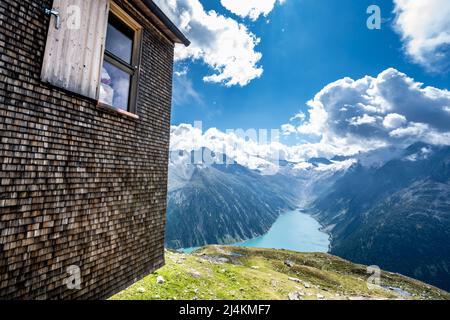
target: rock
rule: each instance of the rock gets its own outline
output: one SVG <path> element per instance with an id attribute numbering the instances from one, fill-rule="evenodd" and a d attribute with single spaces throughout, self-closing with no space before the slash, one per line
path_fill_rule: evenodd
<path id="1" fill-rule="evenodd" d="M 302 297 L 300 293 L 298 292 L 292 292 L 288 294 L 289 301 L 290 300 L 302 300 Z"/>
<path id="2" fill-rule="evenodd" d="M 251 269 L 255 269 L 255 270 L 259 269 L 259 266 L 251 266 Z"/>
<path id="3" fill-rule="evenodd" d="M 303 287 L 307 288 L 311 288 L 311 285 L 308 283 L 306 282 L 302 284 L 305 286 Z"/>
<path id="4" fill-rule="evenodd" d="M 163 277 L 162 276 L 158 276 L 156 282 L 157 280 L 157 284 L 161 284 L 165 283 L 165 281 Z"/>
<path id="5" fill-rule="evenodd" d="M 288 296 L 289 300 L 299 300 L 299 297 L 297 293 L 295 292 L 291 292 L 293 293 L 289 293 Z"/>
<path id="6" fill-rule="evenodd" d="M 143 293 L 147 290 L 144 289 L 146 288 L 141 287 L 137 288 L 137 292 L 142 293 Z"/>
<path id="7" fill-rule="evenodd" d="M 284 264 L 289 267 L 293 267 L 295 264 L 294 262 L 288 259 L 284 261 Z"/>
<path id="8" fill-rule="evenodd" d="M 222 264 L 230 262 L 230 259 L 224 257 L 216 256 L 207 255 L 203 255 L 202 258 L 205 262 L 206 261 L 211 264 Z"/>
<path id="9" fill-rule="evenodd" d="M 190 273 L 194 278 L 201 278 L 202 276 L 202 274 L 196 270 L 192 269 L 191 268 Z"/>
<path id="10" fill-rule="evenodd" d="M 228 263 L 230 260 L 226 258 L 222 257 L 217 259 L 217 263 L 220 264 Z"/>
<path id="11" fill-rule="evenodd" d="M 271 284 L 273 287 L 277 287 L 278 286 L 278 282 L 275 280 L 271 280 Z"/>
<path id="12" fill-rule="evenodd" d="M 322 296 L 324 295 L 318 294 L 316 295 L 318 299 L 323 299 L 326 297 Z"/>
<path id="13" fill-rule="evenodd" d="M 303 283 L 302 282 L 300 279 L 292 277 L 289 277 L 288 279 L 295 282 L 299 283 Z"/>

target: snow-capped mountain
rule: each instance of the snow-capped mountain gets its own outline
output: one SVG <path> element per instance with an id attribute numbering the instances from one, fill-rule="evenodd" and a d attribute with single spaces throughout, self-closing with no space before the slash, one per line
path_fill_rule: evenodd
<path id="1" fill-rule="evenodd" d="M 333 237 L 331 252 L 355 262 L 378 265 L 382 268 L 411 276 L 446 289 L 450 289 L 450 246 L 444 244 L 450 243 L 450 147 L 441 147 L 421 143 L 417 143 L 374 164 L 367 166 L 368 156 L 351 168 L 319 195 L 312 205 L 321 223 L 327 226 Z"/>
<path id="2" fill-rule="evenodd" d="M 416 143 L 406 148 L 385 148 L 352 156 L 338 156 L 331 158 L 311 158 L 306 161 L 297 161 L 262 159 L 262 167 L 248 166 L 248 162 L 202 148 L 188 153 L 180 151 L 170 162 L 169 194 L 167 220 L 167 244 L 171 247 L 189 247 L 215 243 L 230 243 L 264 234 L 282 212 L 300 206 L 310 208 L 332 236 L 331 252 L 354 261 L 366 264 L 375 264 L 388 270 L 400 272 L 444 288 L 450 288 L 449 278 L 450 274 L 450 247 L 439 245 L 450 241 L 450 148 L 420 143 Z M 258 163 L 252 159 L 251 163 Z"/>
<path id="3" fill-rule="evenodd" d="M 203 148 L 188 153 L 179 151 L 172 155 L 169 168 L 169 185 L 166 240 L 168 246 L 174 248 L 199 246 L 214 243 L 231 243 L 261 235 L 268 231 L 271 226 L 282 212 L 296 207 L 301 187 L 299 181 L 296 177 L 278 173 L 268 175 L 266 171 L 253 170 L 239 164 L 225 155 L 211 152 L 209 149 Z M 217 161 L 209 161 L 213 158 Z"/>

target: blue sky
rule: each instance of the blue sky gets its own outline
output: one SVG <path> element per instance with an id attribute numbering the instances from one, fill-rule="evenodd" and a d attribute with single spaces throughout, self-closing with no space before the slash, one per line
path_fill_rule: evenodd
<path id="1" fill-rule="evenodd" d="M 214 1 L 196 0 L 154 0 L 193 42 L 188 48 L 176 46 L 171 145 L 172 149 L 192 150 L 201 147 L 216 149 L 226 146 L 240 158 L 257 153 L 259 158 L 273 157 L 273 153 L 282 154 L 284 158 L 299 161 L 318 156 L 353 155 L 385 147 L 401 148 L 418 141 L 436 144 L 450 144 L 450 0 L 221 0 Z M 231 133 L 227 129 L 280 129 L 281 141 L 261 141 L 259 135 L 255 138 Z M 381 10 L 381 30 L 371 30 L 367 27 L 368 9 L 374 5 Z M 195 121 L 203 121 L 202 132 L 192 127 Z"/>
<path id="2" fill-rule="evenodd" d="M 228 16 L 247 26 L 262 41 L 255 49 L 263 55 L 259 63 L 264 69 L 263 75 L 244 86 L 227 87 L 222 84 L 203 82 L 202 77 L 210 72 L 209 67 L 200 61 L 191 61 L 187 60 L 177 63 L 177 70 L 188 67 L 188 74 L 181 79 L 176 77 L 174 83 L 174 91 L 184 90 L 182 83 L 186 81 L 190 82 L 198 97 L 188 97 L 174 103 L 172 121 L 174 125 L 202 120 L 205 128 L 216 127 L 221 130 L 232 128 L 278 128 L 300 110 L 306 110 L 306 102 L 310 99 L 327 84 L 344 77 L 358 79 L 366 75 L 375 76 L 389 67 L 393 67 L 418 81 L 440 88 L 450 88 L 448 74 L 430 73 L 423 67 L 414 63 L 404 54 L 400 37 L 393 29 L 393 1 L 357 0 L 287 0 L 283 5 L 277 5 L 267 17 L 260 17 L 255 23 L 248 18 L 241 18 L 228 11 L 217 1 L 201 1 L 206 10 L 214 10 L 218 13 Z M 366 21 L 369 16 L 366 12 L 368 6 L 375 3 L 381 7 L 383 22 L 381 30 L 369 30 L 366 26 Z"/>

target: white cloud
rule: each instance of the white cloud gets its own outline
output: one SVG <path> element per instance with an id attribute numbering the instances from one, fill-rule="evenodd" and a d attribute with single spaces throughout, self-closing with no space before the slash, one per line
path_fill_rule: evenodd
<path id="1" fill-rule="evenodd" d="M 215 128 L 204 131 L 187 124 L 171 127 L 171 150 L 194 151 L 205 147 L 214 152 L 226 154 L 240 164 L 251 169 L 257 169 L 267 174 L 277 172 L 276 159 L 285 160 L 295 163 L 294 168 L 301 171 L 312 169 L 316 171 L 342 170 L 352 165 L 356 159 L 367 165 L 379 163 L 396 155 L 405 147 L 415 142 L 420 141 L 436 144 L 450 145 L 450 114 L 447 109 L 450 104 L 450 91 L 425 86 L 404 74 L 392 68 L 382 72 L 376 77 L 367 76 L 357 80 L 347 78 L 341 79 L 326 86 L 308 103 L 309 111 L 290 118 L 293 121 L 282 126 L 282 134 L 297 134 L 303 138 L 316 137 L 318 142 L 304 142 L 297 145 L 289 146 L 279 142 L 277 136 L 261 141 L 255 129 L 253 134 L 248 132 L 244 135 L 233 132 L 223 132 Z M 354 159 L 346 159 L 342 161 L 334 161 L 328 165 L 311 166 L 307 159 L 318 157 L 332 158 L 337 155 L 350 156 Z"/>
<path id="2" fill-rule="evenodd" d="M 405 46 L 405 51 L 415 62 L 420 64 L 432 71 L 438 71 L 450 65 L 449 61 L 450 57 L 450 1 L 446 0 L 394 0 L 396 18 L 395 27 L 401 36 Z"/>
<path id="3" fill-rule="evenodd" d="M 221 83 L 227 86 L 239 85 L 244 86 L 254 79 L 259 78 L 263 72 L 263 68 L 258 64 L 262 58 L 262 54 L 254 50 L 260 41 L 245 25 L 231 18 L 219 14 L 214 11 L 206 12 L 199 0 L 155 0 L 158 5 L 191 41 L 191 45 L 187 48 L 183 46 L 175 46 L 175 57 L 177 61 L 188 59 L 201 61 L 214 70 L 214 73 L 203 78 L 205 82 Z"/>
<path id="4" fill-rule="evenodd" d="M 297 132 L 295 126 L 289 123 L 288 124 L 284 124 L 281 126 L 282 134 L 285 135 L 289 135 L 293 134 Z"/>
<path id="5" fill-rule="evenodd" d="M 233 13 L 243 18 L 247 17 L 251 19 L 252 21 L 256 21 L 261 15 L 267 17 L 270 12 L 274 9 L 276 3 L 283 4 L 286 0 L 221 0 L 221 4 L 227 9 Z"/>
<path id="6" fill-rule="evenodd" d="M 450 103 L 450 91 L 431 87 L 427 87 L 404 74 L 392 68 L 384 71 L 376 77 L 367 76 L 358 80 L 347 78 L 341 79 L 326 86 L 308 103 L 309 111 L 308 118 L 295 128 L 295 133 L 314 135 L 320 138 L 322 144 L 338 147 L 348 147 L 347 151 L 353 150 L 364 151 L 378 148 L 383 146 L 405 144 L 419 140 L 436 144 L 450 144 L 450 114 L 447 110 Z M 282 127 L 285 134 L 291 134 L 294 130 L 288 123 Z"/>
<path id="7" fill-rule="evenodd" d="M 181 125 L 171 127 L 171 140 L 170 151 L 176 151 L 181 150 L 190 152 L 206 148 L 211 151 L 220 154 L 224 154 L 238 163 L 253 170 L 257 169 L 267 174 L 271 174 L 279 170 L 275 162 L 279 159 L 285 159 L 287 147 L 277 141 L 279 136 L 267 137 L 267 141 L 262 141 L 258 139 L 258 133 L 256 131 L 241 132 L 237 130 L 234 132 L 223 132 L 215 128 L 211 128 L 203 132 L 201 128 L 195 127 L 189 124 L 179 124 Z"/>
<path id="8" fill-rule="evenodd" d="M 238 131 L 232 132 L 223 132 L 215 128 L 211 128 L 203 132 L 201 128 L 195 127 L 189 124 L 179 124 L 181 125 L 171 127 L 171 163 L 175 164 L 181 161 L 187 163 L 186 156 L 179 157 L 177 152 L 181 150 L 186 152 L 197 151 L 205 148 L 217 154 L 225 154 L 231 159 L 241 165 L 253 170 L 258 170 L 264 174 L 273 174 L 279 171 L 278 161 L 285 160 L 294 163 L 294 169 L 301 170 L 313 169 L 318 171 L 335 170 L 341 170 L 351 165 L 352 161 L 345 161 L 343 162 L 335 161 L 329 165 L 325 165 L 316 167 L 307 162 L 308 159 L 315 157 L 326 157 L 330 158 L 337 154 L 355 154 L 358 150 L 340 146 L 334 146 L 323 142 L 317 143 L 307 143 L 291 146 L 278 142 L 277 136 L 270 137 L 265 141 L 258 138 L 257 133 L 243 134 Z M 200 165 L 204 164 L 200 155 Z"/>
<path id="9" fill-rule="evenodd" d="M 384 127 L 388 129 L 396 129 L 403 126 L 407 121 L 407 119 L 402 115 L 395 113 L 390 113 L 384 118 L 383 123 Z"/>
<path id="10" fill-rule="evenodd" d="M 300 162 L 294 165 L 294 169 L 299 170 L 306 170 L 313 169 L 314 167 L 314 165 L 308 162 Z"/>
<path id="11" fill-rule="evenodd" d="M 353 126 L 359 126 L 367 124 L 372 124 L 376 123 L 377 119 L 376 117 L 370 116 L 366 114 L 362 115 L 364 116 L 358 116 L 354 117 L 349 120 L 349 124 Z"/>
<path id="12" fill-rule="evenodd" d="M 409 126 L 401 128 L 396 129 L 390 132 L 390 136 L 400 138 L 406 137 L 417 136 L 419 137 L 424 135 L 430 129 L 428 125 L 423 123 L 411 123 Z"/>
<path id="13" fill-rule="evenodd" d="M 302 112 L 300 112 L 298 113 L 292 117 L 291 116 L 290 121 L 294 121 L 297 120 L 301 122 L 305 120 L 306 119 L 306 115 Z"/>

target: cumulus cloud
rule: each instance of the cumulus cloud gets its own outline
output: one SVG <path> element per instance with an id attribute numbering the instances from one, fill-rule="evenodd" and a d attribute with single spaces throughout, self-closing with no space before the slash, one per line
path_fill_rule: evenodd
<path id="1" fill-rule="evenodd" d="M 201 126 L 193 126 L 189 124 L 182 124 L 171 127 L 171 164 L 178 167 L 180 162 L 186 164 L 206 165 L 219 162 L 225 162 L 221 155 L 227 155 L 227 162 L 231 160 L 252 170 L 258 170 L 264 174 L 274 174 L 280 171 L 279 161 L 287 161 L 293 163 L 293 168 L 299 170 L 313 169 L 318 171 L 335 170 L 340 170 L 351 165 L 354 160 L 334 161 L 328 165 L 314 166 L 307 161 L 311 158 L 324 157 L 330 158 L 337 154 L 355 154 L 356 150 L 351 150 L 344 146 L 334 146 L 323 142 L 315 143 L 307 143 L 291 146 L 286 145 L 278 141 L 278 131 L 262 134 L 257 130 L 235 130 L 224 132 L 214 128 L 203 131 Z M 192 152 L 197 156 L 197 160 L 185 155 Z M 196 153 L 200 150 L 204 153 L 199 156 Z M 183 151 L 180 155 L 179 151 Z"/>
<path id="2" fill-rule="evenodd" d="M 288 145 L 281 143 L 277 132 L 270 132 L 262 136 L 258 130 L 223 132 L 213 127 L 203 132 L 201 128 L 186 124 L 171 127 L 171 150 L 195 151 L 202 148 L 206 148 L 216 153 L 225 154 L 238 163 L 251 169 L 257 169 L 269 175 L 278 171 L 277 160 L 285 160 L 296 164 L 294 168 L 300 170 L 312 169 L 318 171 L 341 170 L 352 165 L 356 159 L 367 164 L 378 163 L 401 152 L 403 148 L 415 142 L 420 141 L 436 144 L 450 145 L 450 91 L 427 86 L 420 83 L 395 69 L 389 68 L 375 77 L 367 76 L 357 80 L 349 78 L 341 79 L 326 86 L 308 103 L 309 108 L 308 112 L 301 112 L 280 128 L 283 135 L 297 134 L 305 140 L 318 142 L 305 142 L 295 145 Z M 323 157 L 330 159 L 337 155 L 346 156 L 340 161 L 335 161 L 329 165 L 313 166 L 307 161 L 312 158 Z"/>
<path id="3" fill-rule="evenodd" d="M 175 46 L 175 57 L 177 61 L 189 59 L 203 62 L 215 72 L 202 78 L 207 82 L 221 83 L 227 86 L 239 85 L 244 86 L 262 75 L 263 69 L 259 64 L 263 55 L 255 50 L 260 41 L 246 26 L 231 18 L 223 16 L 212 10 L 207 12 L 202 5 L 199 0 L 155 0 L 159 6 L 191 41 L 191 45 L 187 48 L 183 46 Z"/>
<path id="4" fill-rule="evenodd" d="M 227 9 L 233 13 L 241 17 L 245 18 L 247 17 L 253 21 L 255 21 L 261 16 L 267 17 L 267 16 L 274 8 L 276 3 L 283 4 L 286 0 L 221 0 L 221 4 Z"/>
<path id="5" fill-rule="evenodd" d="M 352 118 L 349 120 L 349 124 L 355 126 L 359 126 L 367 124 L 373 124 L 377 122 L 377 118 L 373 116 L 370 116 L 366 114 L 365 114 L 361 116 L 356 116 Z"/>
<path id="6" fill-rule="evenodd" d="M 402 115 L 395 113 L 390 113 L 384 118 L 383 123 L 384 127 L 388 129 L 396 129 L 403 126 L 407 121 L 406 119 L 407 118 Z"/>
<path id="7" fill-rule="evenodd" d="M 278 132 L 268 133 L 261 135 L 255 130 L 235 130 L 227 132 L 223 132 L 215 128 L 210 128 L 204 132 L 198 123 L 194 126 L 187 124 L 182 124 L 171 127 L 171 139 L 170 150 L 175 153 L 180 150 L 189 152 L 201 150 L 205 148 L 214 153 L 226 155 L 228 160 L 236 161 L 239 164 L 254 170 L 259 170 L 264 173 L 269 174 L 275 173 L 278 169 L 277 163 L 280 158 L 284 159 L 286 155 L 286 151 L 287 147 L 278 142 Z M 200 165 L 205 161 L 200 156 Z"/>
<path id="8" fill-rule="evenodd" d="M 450 92 L 446 90 L 432 87 L 427 87 L 395 69 L 391 68 L 382 72 L 376 77 L 367 76 L 361 79 L 355 80 L 348 78 L 341 79 L 326 86 L 308 103 L 309 112 L 305 120 L 295 127 L 295 133 L 313 135 L 321 138 L 321 144 L 345 147 L 349 153 L 351 150 L 366 151 L 384 146 L 405 144 L 420 140 L 436 144 L 450 144 L 450 113 L 448 107 L 450 103 Z M 285 134 L 293 134 L 292 122 L 281 127 Z"/>
<path id="9" fill-rule="evenodd" d="M 283 135 L 289 135 L 293 134 L 297 132 L 296 128 L 293 124 L 287 123 L 282 125 L 281 128 Z"/>
<path id="10" fill-rule="evenodd" d="M 395 27 L 401 36 L 405 46 L 405 51 L 415 62 L 420 64 L 432 71 L 438 71 L 450 66 L 449 60 L 450 56 L 450 1 L 446 0 L 394 0 L 396 18 Z"/>

